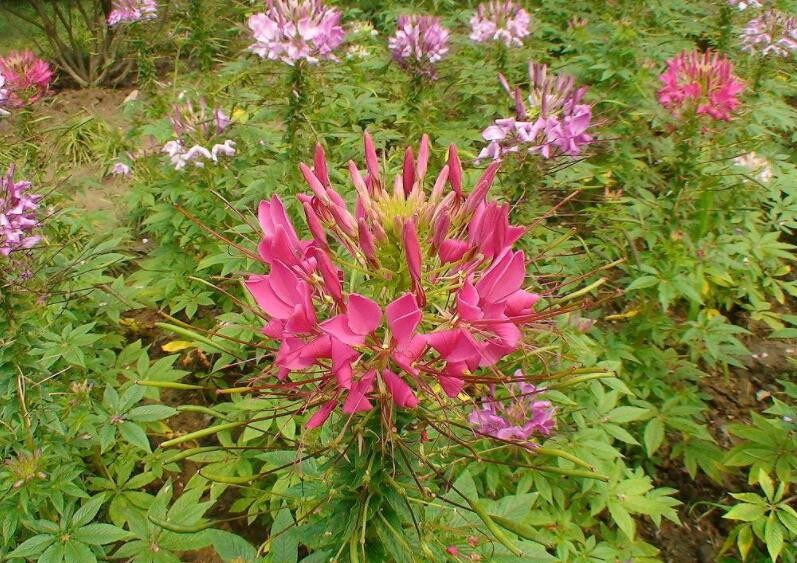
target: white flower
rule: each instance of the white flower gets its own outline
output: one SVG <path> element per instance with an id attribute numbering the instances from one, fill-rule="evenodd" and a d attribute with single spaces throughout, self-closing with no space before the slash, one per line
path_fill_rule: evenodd
<path id="1" fill-rule="evenodd" d="M 228 139 L 222 144 L 217 144 L 213 146 L 211 150 L 212 158 L 214 161 L 218 160 L 219 155 L 223 156 L 232 157 L 236 155 L 235 142 Z"/>

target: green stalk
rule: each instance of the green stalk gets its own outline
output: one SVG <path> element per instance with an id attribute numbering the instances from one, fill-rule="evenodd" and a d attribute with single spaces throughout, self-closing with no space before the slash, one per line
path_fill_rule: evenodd
<path id="1" fill-rule="evenodd" d="M 479 517 L 496 540 L 506 547 L 517 557 L 521 557 L 523 553 L 506 535 L 504 532 L 478 502 L 467 497 L 463 497 L 477 516 Z"/>

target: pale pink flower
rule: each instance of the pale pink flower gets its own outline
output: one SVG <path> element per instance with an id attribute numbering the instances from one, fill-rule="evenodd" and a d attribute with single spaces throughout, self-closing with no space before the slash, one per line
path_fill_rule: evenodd
<path id="1" fill-rule="evenodd" d="M 115 162 L 111 167 L 109 173 L 116 176 L 130 176 L 132 173 L 130 166 L 122 162 Z"/>
<path id="2" fill-rule="evenodd" d="M 256 42 L 248 48 L 260 57 L 272 60 L 280 60 L 292 66 L 302 59 L 313 64 L 325 60 L 337 60 L 333 52 L 344 42 L 345 32 L 341 24 L 341 13 L 336 9 L 326 7 L 321 0 L 268 0 L 266 12 L 253 15 L 249 19 L 248 24 Z"/>
<path id="3" fill-rule="evenodd" d="M 693 112 L 699 116 L 704 115 L 716 120 L 730 120 L 732 112 L 739 106 L 738 94 L 745 89 L 744 83 L 733 74 L 733 64 L 724 56 L 717 53 L 692 51 L 683 52 L 667 61 L 667 70 L 659 77 L 664 86 L 658 91 L 658 101 L 675 115 L 680 117 L 687 113 Z"/>
<path id="4" fill-rule="evenodd" d="M 487 159 L 499 160 L 511 154 L 537 154 L 546 159 L 559 156 L 577 156 L 594 140 L 589 131 L 592 119 L 592 107 L 582 101 L 586 91 L 585 87 L 576 88 L 574 78 L 566 75 L 553 76 L 548 74 L 547 64 L 529 63 L 530 88 L 528 96 L 525 100 L 520 88 L 512 88 L 504 77 L 500 76 L 503 87 L 513 100 L 515 107 L 515 116 L 498 119 L 483 131 L 483 137 L 488 143 L 478 156 L 478 160 Z"/>
<path id="5" fill-rule="evenodd" d="M 770 55 L 782 57 L 786 57 L 797 52 L 797 17 L 791 16 L 777 10 L 767 10 L 749 22 L 743 31 L 741 37 L 743 50 L 752 53 L 759 53 L 764 56 Z"/>
<path id="6" fill-rule="evenodd" d="M 268 321 L 262 333 L 280 343 L 274 362 L 277 377 L 283 381 L 312 381 L 305 392 L 308 402 L 319 407 L 307 424 L 310 428 L 322 425 L 339 404 L 344 415 L 368 410 L 385 397 L 398 408 L 415 408 L 436 382 L 446 395 L 458 396 L 471 372 L 490 367 L 523 346 L 521 328 L 537 320 L 534 307 L 541 296 L 525 291 L 526 255 L 512 248 L 525 230 L 508 224 L 508 207 L 487 200 L 499 163 L 491 164 L 469 194 L 463 191 L 461 165 L 454 146 L 449 149 L 448 160 L 429 190 L 424 187 L 430 154 L 429 139 L 424 135 L 417 156 L 409 149 L 405 155 L 402 173 L 391 182 L 383 181 L 373 140 L 365 135 L 365 173 L 350 161 L 349 174 L 358 199 L 353 213 L 331 183 L 323 150 L 318 146 L 312 167 L 303 164 L 299 167 L 313 195 L 299 196 L 312 238 L 300 239 L 279 197 L 260 203 L 258 218 L 264 234 L 257 253 L 269 269 L 267 275 L 251 275 L 245 284 Z M 362 278 L 358 293 L 343 286 L 354 261 Z"/>
<path id="7" fill-rule="evenodd" d="M 404 15 L 398 18 L 397 29 L 394 35 L 389 38 L 389 48 L 393 58 L 404 69 L 421 76 L 434 77 L 436 73 L 435 68 L 436 64 L 446 56 L 449 50 L 448 41 L 450 33 L 440 22 L 440 18 L 432 16 Z"/>
<path id="8" fill-rule="evenodd" d="M 13 251 L 31 248 L 41 240 L 40 236 L 32 235 L 31 232 L 37 228 L 39 224 L 36 213 L 41 196 L 26 193 L 32 184 L 27 181 L 14 182 L 14 166 L 12 165 L 8 170 L 5 176 L 0 176 L 0 256 L 7 256 Z"/>
<path id="9" fill-rule="evenodd" d="M 158 6 L 156 0 L 113 0 L 111 7 L 111 11 L 108 16 L 107 20 L 108 26 L 115 26 L 119 24 L 123 24 L 154 19 L 157 17 Z"/>
<path id="10" fill-rule="evenodd" d="M 477 42 L 483 42 L 494 41 L 504 43 L 507 47 L 522 46 L 524 40 L 529 34 L 530 17 L 528 12 L 514 2 L 506 0 L 493 0 L 480 4 L 470 20 L 471 30 L 470 39 Z"/>
<path id="11" fill-rule="evenodd" d="M 16 51 L 0 58 L 0 73 L 4 77 L 5 85 L 4 103 L 7 107 L 18 108 L 24 107 L 32 104 L 44 97 L 47 93 L 54 74 L 48 63 L 39 58 L 30 51 Z"/>

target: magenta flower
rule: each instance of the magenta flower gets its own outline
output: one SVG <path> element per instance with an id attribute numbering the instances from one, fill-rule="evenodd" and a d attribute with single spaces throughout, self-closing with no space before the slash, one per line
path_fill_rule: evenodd
<path id="1" fill-rule="evenodd" d="M 481 152 L 477 158 L 499 160 L 510 154 L 538 154 L 546 159 L 558 156 L 575 156 L 580 154 L 585 146 L 589 145 L 593 139 L 588 132 L 592 118 L 592 107 L 582 101 L 586 91 L 586 87 L 576 88 L 573 77 L 563 75 L 557 76 L 548 75 L 546 64 L 529 63 L 530 90 L 528 98 L 524 101 L 520 88 L 512 88 L 504 77 L 500 76 L 502 85 L 515 104 L 515 116 L 496 120 L 492 125 L 483 131 L 483 138 L 489 143 Z"/>
<path id="2" fill-rule="evenodd" d="M 678 117 L 692 111 L 698 116 L 705 115 L 717 120 L 729 120 L 732 113 L 739 105 L 737 95 L 744 90 L 744 83 L 733 74 L 733 65 L 727 58 L 716 53 L 691 51 L 683 52 L 667 61 L 667 70 L 661 75 L 660 80 L 664 85 L 658 92 L 658 101 Z"/>
<path id="3" fill-rule="evenodd" d="M 786 57 L 797 51 L 797 17 L 790 16 L 778 10 L 767 10 L 757 17 L 751 20 L 744 29 L 741 36 L 743 50 L 752 53 L 758 53 L 764 56 L 771 55 L 782 57 Z"/>
<path id="4" fill-rule="evenodd" d="M 17 51 L 0 58 L 0 72 L 5 80 L 5 105 L 14 108 L 21 108 L 32 104 L 41 99 L 47 92 L 54 73 L 49 67 L 48 63 L 37 57 L 30 51 Z"/>
<path id="5" fill-rule="evenodd" d="M 522 328 L 539 318 L 533 309 L 540 296 L 525 290 L 526 255 L 511 248 L 525 231 L 508 223 L 508 206 L 489 201 L 487 196 L 499 165 L 493 162 L 469 194 L 463 191 L 461 166 L 455 146 L 449 149 L 448 161 L 429 190 L 424 187 L 430 154 L 429 139 L 424 135 L 417 156 L 408 148 L 401 174 L 391 183 L 382 179 L 377 154 L 370 136 L 365 135 L 365 174 L 351 161 L 348 172 L 358 198 L 353 213 L 331 185 L 323 150 L 318 146 L 313 166 L 299 166 L 313 195 L 299 195 L 312 238 L 301 240 L 278 196 L 260 203 L 258 218 L 264 234 L 257 253 L 269 269 L 268 275 L 250 275 L 245 284 L 267 319 L 263 334 L 280 343 L 274 363 L 278 379 L 291 388 L 303 388 L 307 405 L 319 407 L 307 424 L 311 428 L 321 425 L 339 405 L 344 415 L 372 409 L 375 403 L 414 409 L 424 397 L 434 397 L 437 385 L 447 396 L 458 396 L 471 372 L 490 367 L 522 347 Z M 354 269 L 361 278 L 356 291 L 348 285 Z"/>
<path id="6" fill-rule="evenodd" d="M 249 49 L 261 57 L 271 60 L 280 60 L 290 65 L 302 60 L 313 64 L 323 60 L 337 60 L 333 52 L 344 42 L 345 32 L 340 22 L 342 16 L 338 10 L 326 7 L 321 0 L 268 0 L 266 12 L 253 15 L 249 19 L 248 24 L 256 41 Z"/>
<path id="7" fill-rule="evenodd" d="M 474 425 L 477 433 L 502 440 L 521 442 L 522 445 L 534 447 L 534 436 L 549 436 L 556 426 L 556 408 L 548 401 L 536 399 L 540 392 L 534 385 L 521 381 L 522 374 L 519 369 L 515 374 L 516 381 L 505 386 L 510 396 L 503 398 L 497 398 L 495 386 L 491 387 L 491 395 L 482 401 L 481 407 L 473 411 L 469 417 L 470 423 Z"/>
<path id="8" fill-rule="evenodd" d="M 158 6 L 156 0 L 113 0 L 110 13 L 108 15 L 107 22 L 109 26 L 115 26 L 119 24 L 132 23 L 156 18 Z"/>
<path id="9" fill-rule="evenodd" d="M 507 47 L 522 46 L 524 40 L 529 34 L 530 16 L 523 8 L 511 1 L 491 0 L 479 5 L 476 12 L 470 19 L 471 29 L 470 39 L 477 42 L 485 42 L 494 41 L 504 43 Z"/>
<path id="10" fill-rule="evenodd" d="M 14 182 L 14 169 L 12 165 L 5 176 L 0 178 L 0 255 L 8 256 L 12 251 L 31 248 L 41 240 L 40 236 L 31 235 L 31 233 L 39 224 L 36 213 L 41 196 L 24 193 L 30 188 L 31 183 L 26 181 Z"/>
<path id="11" fill-rule="evenodd" d="M 389 38 L 389 48 L 393 58 L 402 68 L 420 76 L 432 78 L 436 75 L 435 65 L 447 55 L 449 49 L 448 45 L 449 31 L 441 25 L 440 18 L 431 16 L 405 15 L 399 17 L 395 34 Z"/>

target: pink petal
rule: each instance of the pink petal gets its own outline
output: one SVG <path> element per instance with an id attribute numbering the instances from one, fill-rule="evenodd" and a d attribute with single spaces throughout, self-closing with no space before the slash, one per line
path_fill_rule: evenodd
<path id="1" fill-rule="evenodd" d="M 349 326 L 354 333 L 365 336 L 375 331 L 381 323 L 382 313 L 381 309 L 378 304 L 368 298 L 358 294 L 351 294 L 349 298 L 347 312 Z"/>
<path id="2" fill-rule="evenodd" d="M 407 343 L 415 334 L 415 332 L 422 319 L 422 314 L 418 306 L 414 295 L 410 293 L 406 293 L 388 305 L 385 310 L 388 325 L 395 340 L 399 343 Z"/>
<path id="3" fill-rule="evenodd" d="M 329 417 L 337 404 L 337 400 L 333 399 L 322 405 L 313 415 L 308 421 L 305 427 L 309 430 L 322 426 Z"/>
<path id="4" fill-rule="evenodd" d="M 358 381 L 353 383 L 342 409 L 345 414 L 351 414 L 370 410 L 372 405 L 366 396 L 368 393 L 372 392 L 376 374 L 375 370 L 370 370 Z"/>
<path id="5" fill-rule="evenodd" d="M 399 407 L 408 408 L 415 408 L 418 404 L 418 400 L 411 388 L 405 381 L 391 371 L 386 369 L 382 373 L 382 378 L 394 401 Z"/>

